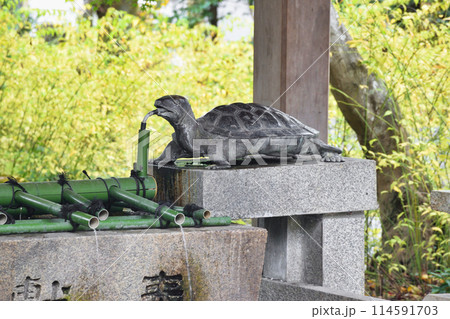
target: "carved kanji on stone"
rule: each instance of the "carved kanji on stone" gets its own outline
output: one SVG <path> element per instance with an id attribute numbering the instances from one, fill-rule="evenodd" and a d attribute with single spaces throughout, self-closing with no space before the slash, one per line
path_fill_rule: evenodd
<path id="1" fill-rule="evenodd" d="M 161 271 L 159 275 L 150 277 L 144 277 L 143 282 L 145 286 L 145 293 L 141 295 L 142 300 L 147 301 L 183 301 L 182 275 L 166 276 L 165 272 Z"/>
<path id="2" fill-rule="evenodd" d="M 11 298 L 14 302 L 15 300 L 22 301 L 26 301 L 39 300 L 41 291 L 41 285 L 39 282 L 40 278 L 38 278 L 34 279 L 28 276 L 27 276 L 23 283 L 24 284 L 17 285 L 13 290 L 13 292 Z"/>

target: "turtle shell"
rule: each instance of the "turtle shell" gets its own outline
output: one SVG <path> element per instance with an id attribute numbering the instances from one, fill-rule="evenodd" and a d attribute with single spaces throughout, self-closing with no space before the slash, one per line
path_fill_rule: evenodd
<path id="1" fill-rule="evenodd" d="M 222 105 L 216 107 L 197 120 L 200 125 L 208 132 L 217 135 L 230 138 L 253 138 L 276 137 L 314 137 L 318 136 L 318 131 L 302 123 L 293 117 L 281 111 L 271 107 L 253 103 L 235 103 L 228 105 Z"/>

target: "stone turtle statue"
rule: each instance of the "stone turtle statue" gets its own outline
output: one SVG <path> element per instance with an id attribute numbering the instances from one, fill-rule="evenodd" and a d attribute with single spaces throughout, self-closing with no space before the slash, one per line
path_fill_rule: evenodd
<path id="1" fill-rule="evenodd" d="M 209 168 L 228 168 L 239 159 L 256 154 L 273 157 L 291 157 L 296 158 L 300 155 L 310 155 L 319 154 L 324 162 L 343 162 L 340 149 L 326 144 L 318 138 L 318 131 L 305 125 L 296 119 L 281 111 L 271 107 L 253 103 L 236 103 L 218 106 L 196 120 L 187 98 L 176 95 L 170 95 L 159 98 L 155 102 L 156 109 L 148 114 L 157 115 L 167 120 L 174 128 L 173 140 L 168 144 L 161 156 L 153 160 L 153 164 L 165 165 L 173 162 L 179 158 L 188 158 L 196 156 L 208 157 L 215 164 Z"/>

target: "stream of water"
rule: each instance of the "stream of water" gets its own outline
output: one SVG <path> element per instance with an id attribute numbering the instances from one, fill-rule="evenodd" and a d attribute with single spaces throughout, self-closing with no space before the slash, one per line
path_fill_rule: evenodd
<path id="1" fill-rule="evenodd" d="M 186 263 L 188 280 L 189 286 L 189 295 L 191 302 L 193 299 L 193 294 L 191 280 L 189 263 L 188 256 L 186 239 L 185 238 L 185 234 L 182 226 L 180 224 L 180 228 L 182 235 L 183 242 L 184 246 Z"/>
<path id="2" fill-rule="evenodd" d="M 96 243 L 96 247 L 97 261 L 97 266 L 99 262 L 99 247 L 97 234 L 96 229 L 93 229 Z"/>

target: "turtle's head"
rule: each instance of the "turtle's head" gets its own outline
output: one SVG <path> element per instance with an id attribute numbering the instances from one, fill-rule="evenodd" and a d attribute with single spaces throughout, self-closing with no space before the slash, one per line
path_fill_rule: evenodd
<path id="1" fill-rule="evenodd" d="M 178 125 L 182 123 L 185 118 L 191 120 L 195 120 L 194 114 L 188 101 L 185 97 L 177 95 L 167 95 L 169 96 L 164 96 L 156 100 L 154 105 L 157 109 L 157 114 L 165 119 L 172 125 Z"/>

